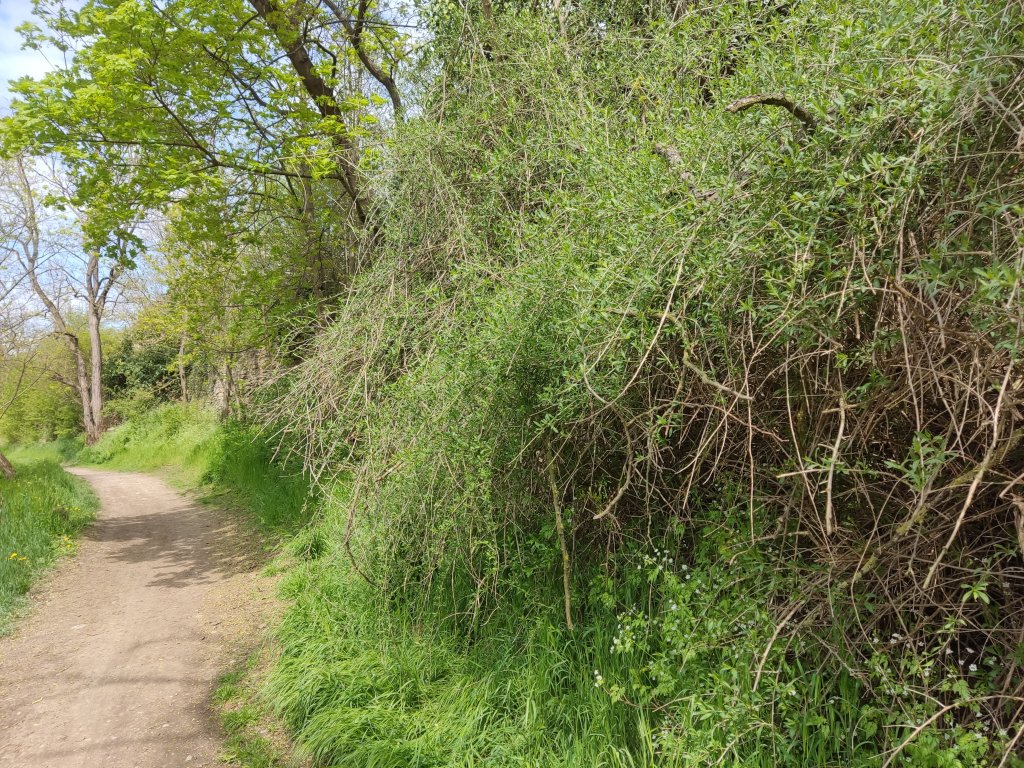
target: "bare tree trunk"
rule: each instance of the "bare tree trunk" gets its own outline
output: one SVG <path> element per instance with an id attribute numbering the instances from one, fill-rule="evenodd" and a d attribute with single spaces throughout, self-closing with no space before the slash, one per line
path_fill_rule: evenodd
<path id="1" fill-rule="evenodd" d="M 186 332 L 182 331 L 180 337 L 177 362 L 182 402 L 187 403 L 189 399 L 184 362 L 184 357 L 186 338 Z"/>
<path id="2" fill-rule="evenodd" d="M 99 436 L 92 409 L 91 388 L 85 358 L 77 337 L 68 331 L 64 333 L 69 349 L 75 362 L 76 374 L 75 386 L 80 398 L 82 409 L 82 420 L 87 445 L 95 443 Z"/>
<path id="3" fill-rule="evenodd" d="M 9 480 L 15 476 L 15 469 L 11 463 L 1 451 L 0 453 L 0 473 Z"/>
<path id="4" fill-rule="evenodd" d="M 90 408 L 92 420 L 92 432 L 87 434 L 90 443 L 95 443 L 103 432 L 103 416 L 102 409 L 103 405 L 102 382 L 102 342 L 100 334 L 100 320 L 98 308 L 94 305 L 90 307 L 88 318 L 88 329 L 90 341 L 90 362 L 91 366 L 90 385 Z"/>

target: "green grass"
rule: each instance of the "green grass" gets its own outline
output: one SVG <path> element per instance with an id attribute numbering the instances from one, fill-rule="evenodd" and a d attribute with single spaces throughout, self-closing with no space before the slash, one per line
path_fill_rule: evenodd
<path id="1" fill-rule="evenodd" d="M 17 476 L 10 480 L 0 478 L 0 633 L 6 631 L 23 603 L 25 594 L 34 582 L 58 556 L 75 551 L 74 537 L 93 518 L 98 507 L 98 501 L 86 483 L 64 471 L 56 460 L 74 448 L 72 443 L 50 443 L 10 451 L 10 457 L 17 470 Z"/>
<path id="2" fill-rule="evenodd" d="M 254 687 L 257 680 L 255 670 L 261 655 L 257 652 L 251 655 L 245 663 L 222 676 L 214 696 L 214 701 L 220 711 L 221 722 L 226 734 L 222 759 L 244 768 L 271 768 L 288 764 L 284 749 L 267 736 L 266 725 L 271 717 L 262 698 Z"/>
<path id="3" fill-rule="evenodd" d="M 239 423 L 220 420 L 212 409 L 199 405 L 168 404 L 154 409 L 107 432 L 97 444 L 83 449 L 76 458 L 81 463 L 131 471 L 161 471 L 179 486 L 200 489 L 207 493 L 206 499 L 244 510 L 263 531 L 281 536 L 296 530 L 308 520 L 310 489 L 300 470 L 274 461 L 274 448 L 254 431 Z"/>
<path id="4" fill-rule="evenodd" d="M 810 649 L 778 646 L 768 655 L 767 674 L 755 691 L 755 670 L 776 625 L 765 604 L 791 590 L 790 575 L 767 573 L 763 556 L 720 536 L 704 536 L 692 552 L 693 565 L 683 574 L 668 567 L 666 553 L 658 557 L 638 553 L 613 579 L 596 568 L 579 573 L 574 585 L 577 624 L 570 632 L 560 611 L 557 570 L 540 570 L 505 596 L 501 609 L 467 631 L 464 617 L 444 615 L 437 608 L 418 609 L 401 595 L 380 593 L 353 572 L 343 551 L 329 543 L 311 546 L 314 531 L 292 543 L 300 564 L 286 577 L 283 590 L 293 603 L 278 632 L 282 658 L 272 671 L 265 696 L 317 765 L 351 768 L 452 768 L 468 766 L 527 766 L 541 768 L 731 765 L 754 767 L 872 765 L 872 744 L 865 737 L 862 687 L 845 675 L 800 665 Z M 734 556 L 721 563 L 721 552 L 731 547 Z"/>
<path id="5" fill-rule="evenodd" d="M 40 442 L 19 444 L 8 451 L 9 458 L 16 463 L 29 464 L 48 462 L 60 464 L 73 462 L 83 448 L 83 442 L 82 437 L 76 438 L 62 438 L 46 442 Z"/>

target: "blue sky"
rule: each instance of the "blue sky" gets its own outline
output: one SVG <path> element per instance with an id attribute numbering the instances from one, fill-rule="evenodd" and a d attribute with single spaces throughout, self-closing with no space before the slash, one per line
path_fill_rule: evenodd
<path id="1" fill-rule="evenodd" d="M 38 52 L 30 50 L 21 50 L 21 37 L 15 30 L 22 23 L 31 18 L 32 0 L 0 0 L 0 107 L 7 104 L 10 97 L 7 89 L 8 81 L 25 75 L 39 76 L 46 72 L 50 67 L 45 56 Z"/>

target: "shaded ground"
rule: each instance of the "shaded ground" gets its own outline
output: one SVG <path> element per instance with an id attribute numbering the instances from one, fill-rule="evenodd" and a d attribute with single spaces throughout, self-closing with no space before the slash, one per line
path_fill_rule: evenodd
<path id="1" fill-rule="evenodd" d="M 105 768 L 161 768 L 216 765 L 222 737 L 209 703 L 215 680 L 230 659 L 240 639 L 250 642 L 271 599 L 270 586 L 257 575 L 252 543 L 228 513 L 196 504 L 152 476 L 75 468 L 74 471 L 94 485 L 102 505 L 98 521 L 84 534 L 77 557 L 62 563 L 33 598 L 34 610 L 12 637 L 0 639 L 0 766 L 31 768 L 67 768 L 101 766 Z"/>

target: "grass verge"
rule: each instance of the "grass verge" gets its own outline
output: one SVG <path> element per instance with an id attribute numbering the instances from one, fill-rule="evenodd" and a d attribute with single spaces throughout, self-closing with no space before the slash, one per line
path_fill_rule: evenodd
<path id="1" fill-rule="evenodd" d="M 74 537 L 93 519 L 99 503 L 87 483 L 65 472 L 58 461 L 75 447 L 70 443 L 52 443 L 12 450 L 9 455 L 18 473 L 13 479 L 0 479 L 0 634 L 7 633 L 24 602 L 24 597 L 33 583 L 60 555 L 71 553 L 75 550 Z"/>
<path id="2" fill-rule="evenodd" d="M 214 698 L 226 736 L 222 759 L 242 768 L 289 768 L 302 765 L 292 754 L 292 747 L 284 729 L 271 711 L 265 698 L 260 693 L 268 650 L 265 648 L 254 652 L 240 665 L 223 675 L 219 682 Z"/>
<path id="3" fill-rule="evenodd" d="M 274 448 L 247 426 L 234 422 L 222 422 L 212 409 L 198 405 L 168 403 L 107 432 L 97 444 L 84 448 L 76 458 L 81 463 L 115 469 L 161 472 L 177 485 L 205 493 L 203 500 L 243 509 L 267 536 L 276 540 L 300 528 L 308 518 L 310 489 L 300 470 L 274 461 Z"/>

